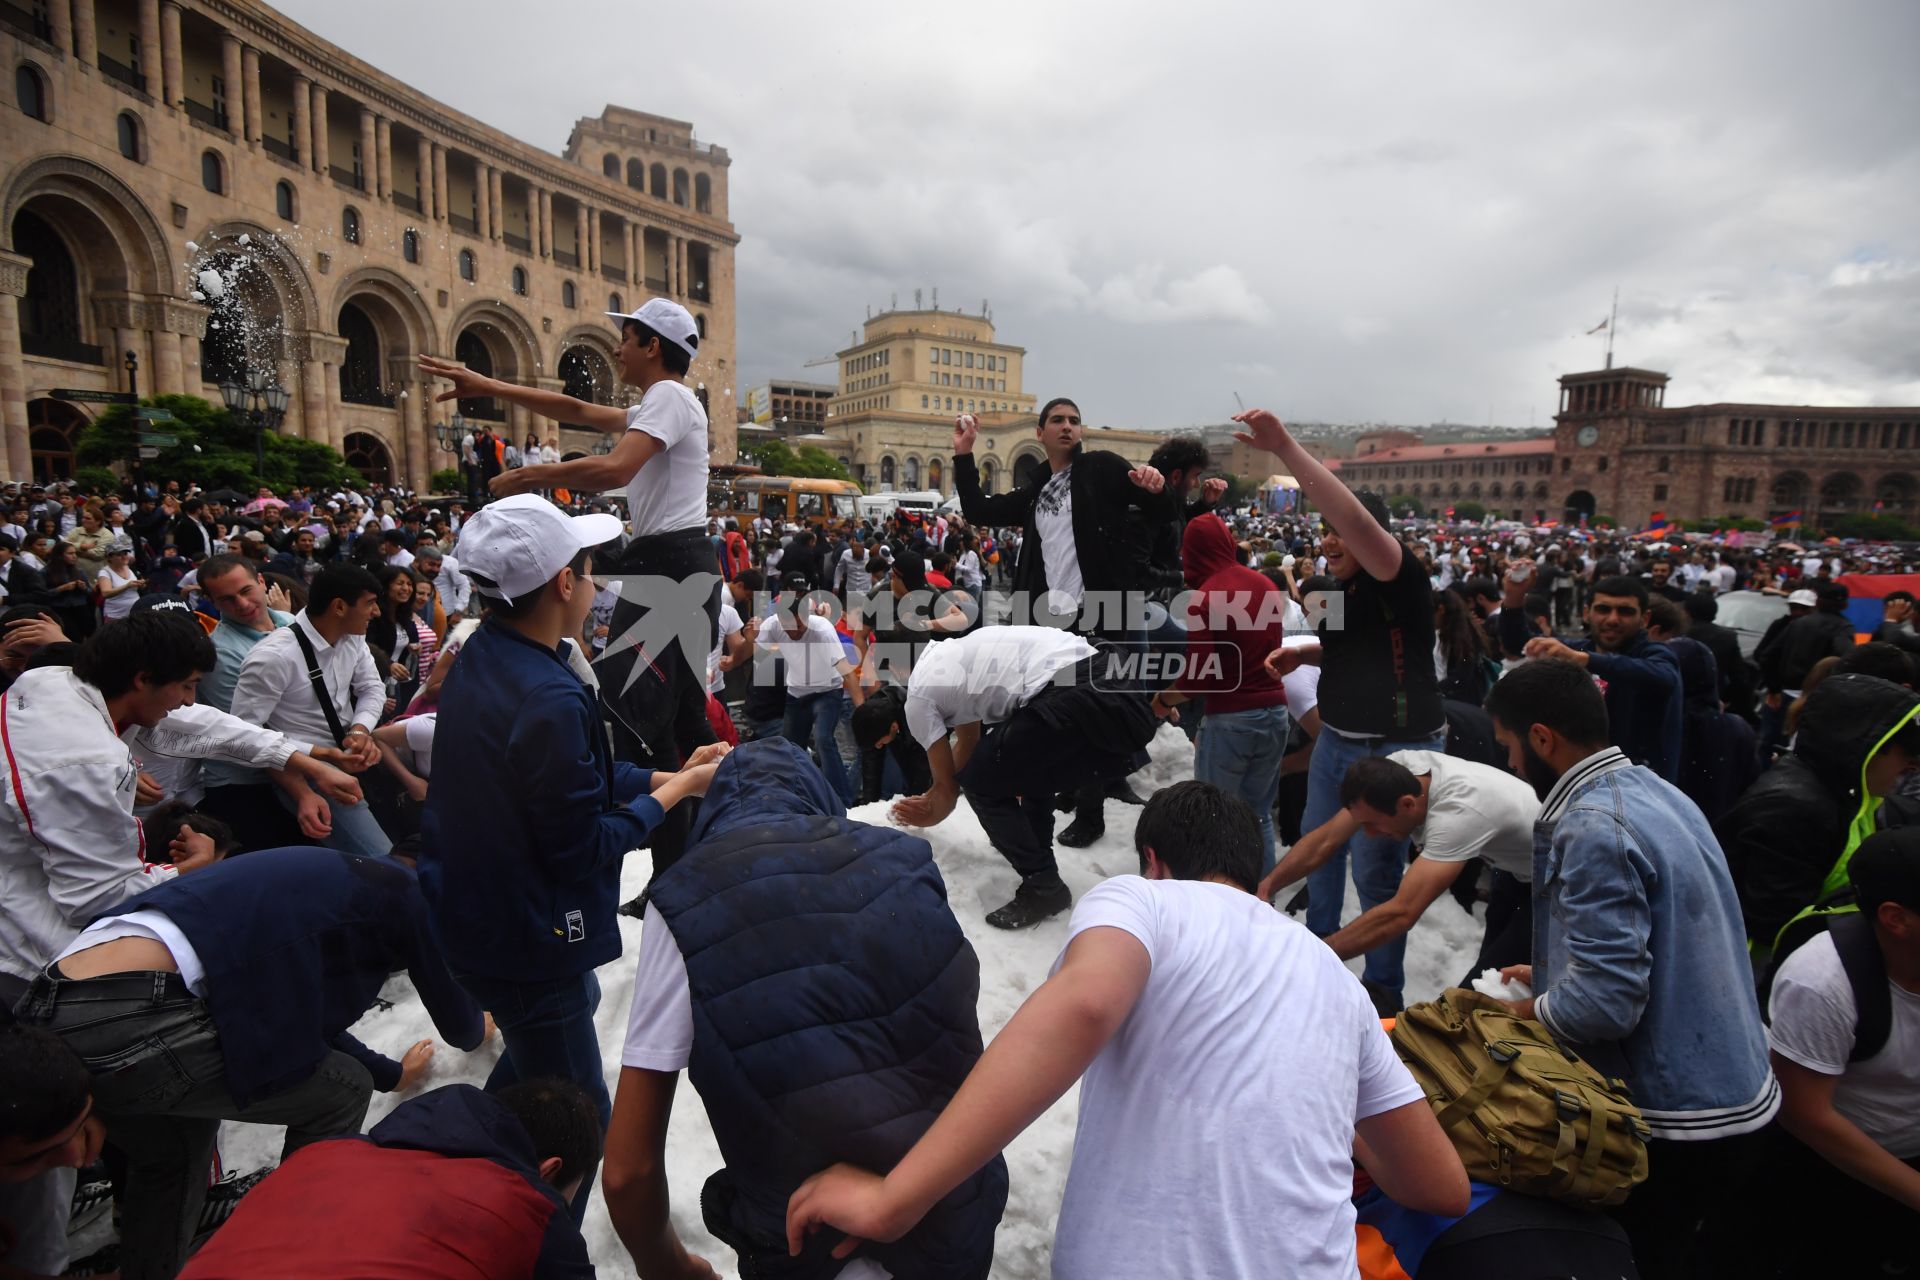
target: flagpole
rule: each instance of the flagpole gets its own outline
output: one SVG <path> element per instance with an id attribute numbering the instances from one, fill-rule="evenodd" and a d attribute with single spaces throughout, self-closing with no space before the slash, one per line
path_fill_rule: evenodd
<path id="1" fill-rule="evenodd" d="M 1618 286 L 1616 285 L 1613 296 L 1612 306 L 1607 331 L 1607 344 L 1605 360 L 1605 368 L 1609 370 L 1613 367 L 1613 352 L 1615 335 L 1617 331 L 1617 320 Z"/>

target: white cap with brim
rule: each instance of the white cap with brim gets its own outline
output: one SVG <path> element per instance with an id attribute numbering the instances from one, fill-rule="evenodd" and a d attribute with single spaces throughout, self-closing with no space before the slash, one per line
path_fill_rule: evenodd
<path id="1" fill-rule="evenodd" d="M 655 297 L 648 300 L 630 313 L 606 312 L 606 316 L 622 321 L 631 320 L 644 326 L 681 348 L 691 360 L 697 357 L 700 338 L 696 322 L 687 309 L 667 299 Z"/>
<path id="2" fill-rule="evenodd" d="M 622 532 L 621 520 L 607 513 L 571 517 L 542 496 L 523 494 L 495 500 L 467 519 L 462 529 L 459 546 L 462 567 L 480 593 L 510 603 L 540 590 L 574 560 L 580 551 L 616 539 Z"/>
<path id="3" fill-rule="evenodd" d="M 1818 607 L 1818 598 L 1815 592 L 1809 589 L 1801 588 L 1790 593 L 1787 599 L 1788 606 L 1802 606 L 1810 608 Z"/>

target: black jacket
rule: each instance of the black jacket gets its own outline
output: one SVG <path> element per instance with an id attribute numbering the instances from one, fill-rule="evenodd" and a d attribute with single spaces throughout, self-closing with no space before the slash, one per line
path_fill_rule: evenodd
<path id="1" fill-rule="evenodd" d="M 1850 619 L 1841 613 L 1817 610 L 1789 623 L 1779 634 L 1774 648 L 1762 655 L 1757 651 L 1772 688 L 1782 690 L 1800 690 L 1814 666 L 1823 658 L 1843 654 L 1855 647 L 1854 628 Z"/>
<path id="2" fill-rule="evenodd" d="M 1741 652 L 1738 633 L 1712 622 L 1695 622 L 1688 628 L 1687 637 L 1704 645 L 1713 656 L 1718 676 L 1719 696 L 1729 712 L 1749 720 L 1754 716 L 1756 672 Z"/>
<path id="3" fill-rule="evenodd" d="M 16 552 L 7 571 L 5 607 L 26 604 L 49 606 L 51 599 L 51 594 L 44 574 L 22 561 Z"/>
<path id="4" fill-rule="evenodd" d="M 212 526 L 198 522 L 184 514 L 173 521 L 171 528 L 171 539 L 182 556 L 196 562 L 212 555 Z"/>
<path id="5" fill-rule="evenodd" d="M 1075 550 L 1086 592 L 1113 592 L 1142 588 L 1146 583 L 1148 532 L 1175 500 L 1140 489 L 1127 478 L 1133 464 L 1114 452 L 1084 450 L 1075 460 L 1070 480 Z M 1034 523 L 1035 504 L 1051 473 L 1039 468 L 1029 483 L 1006 494 L 988 496 L 981 491 L 976 463 L 971 453 L 954 457 L 954 479 L 965 519 L 973 526 L 1019 526 L 1025 534 L 1013 576 L 1013 590 L 1037 593 L 1047 590 L 1040 534 Z"/>
<path id="6" fill-rule="evenodd" d="M 1888 733 L 1920 707 L 1920 696 L 1876 677 L 1850 674 L 1829 677 L 1808 697 L 1801 714 L 1793 751 L 1782 757 L 1753 784 L 1714 825 L 1738 893 L 1749 937 L 1762 947 L 1771 947 L 1778 932 L 1794 915 L 1815 902 L 1825 877 L 1847 848 L 1850 828 L 1862 807 L 1862 774 L 1869 756 Z"/>
<path id="7" fill-rule="evenodd" d="M 1186 526 L 1193 519 L 1214 509 L 1213 505 L 1201 499 L 1185 505 L 1176 498 L 1162 503 L 1160 518 L 1153 519 L 1147 530 L 1147 564 L 1145 572 L 1145 585 L 1154 592 L 1172 596 L 1185 588 L 1182 564 L 1182 550 Z"/>

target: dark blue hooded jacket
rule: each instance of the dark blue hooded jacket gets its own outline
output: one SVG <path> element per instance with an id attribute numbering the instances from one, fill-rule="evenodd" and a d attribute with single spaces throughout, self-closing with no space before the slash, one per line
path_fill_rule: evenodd
<path id="1" fill-rule="evenodd" d="M 248 1280 L 261 1276 L 300 1280 L 355 1276 L 402 1276 L 438 1280 L 587 1280 L 596 1274 L 560 1192 L 539 1177 L 536 1147 L 522 1122 L 496 1098 L 470 1085 L 448 1085 L 401 1104 L 366 1135 L 313 1143 L 295 1153 L 248 1194 L 231 1217 L 187 1266 L 180 1280 Z"/>
<path id="2" fill-rule="evenodd" d="M 787 1200 L 805 1178 L 840 1160 L 885 1173 L 919 1140 L 977 1061 L 983 1048 L 977 1020 L 978 960 L 950 909 L 927 841 L 901 831 L 850 820 L 804 752 L 785 740 L 762 740 L 740 747 L 718 767 L 684 858 L 662 875 L 649 893 L 686 961 L 695 1028 L 690 1067 L 726 1164 L 702 1195 L 708 1228 L 742 1253 L 744 1274 L 753 1255 L 786 1265 L 784 1228 Z M 898 1277 L 934 1280 L 986 1278 L 1008 1186 L 1004 1161 L 997 1157 L 943 1200 L 902 1241 L 863 1249 Z M 843 1264 L 825 1258 L 836 1237 L 821 1232 L 794 1269 L 768 1273 L 795 1277 L 832 1276 Z"/>

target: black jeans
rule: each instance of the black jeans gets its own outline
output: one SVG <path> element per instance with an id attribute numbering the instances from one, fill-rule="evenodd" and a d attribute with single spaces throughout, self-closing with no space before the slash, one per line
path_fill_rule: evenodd
<path id="1" fill-rule="evenodd" d="M 1472 970 L 1459 985 L 1467 987 L 1485 969 L 1531 963 L 1532 902 L 1530 886 L 1508 872 L 1493 870 L 1482 945 Z"/>
<path id="2" fill-rule="evenodd" d="M 287 1126 L 283 1156 L 317 1140 L 360 1132 L 373 1088 L 364 1065 L 340 1051 L 329 1052 L 306 1080 L 280 1093 L 242 1105 L 229 1093 L 220 1041 L 206 1003 L 191 994 L 177 972 L 135 972 L 78 980 L 62 978 L 52 966 L 32 984 L 17 1013 L 21 1022 L 55 1031 L 81 1058 L 93 1075 L 93 1102 L 111 1141 L 128 1159 L 121 1269 L 124 1280 L 168 1280 L 181 1269 L 205 1199 L 207 1177 L 222 1119 Z"/>
<path id="3" fill-rule="evenodd" d="M 1705 1141 L 1679 1141 L 1656 1138 L 1648 1142 L 1649 1178 L 1631 1192 L 1625 1203 L 1608 1211 L 1626 1231 L 1632 1244 L 1635 1262 L 1645 1280 L 1692 1280 L 1715 1274 L 1717 1265 L 1702 1233 L 1700 1225 L 1726 1221 L 1729 1213 L 1735 1212 L 1746 1172 L 1763 1152 L 1769 1139 L 1763 1131 Z"/>
<path id="4" fill-rule="evenodd" d="M 642 767 L 675 770 L 695 748 L 717 740 L 706 715 L 706 662 L 717 637 L 722 580 L 704 527 L 632 539 L 620 555 L 621 595 L 613 610 L 607 648 L 596 663 L 617 756 Z M 642 654 L 627 632 L 646 621 L 678 583 L 689 596 L 703 574 L 711 588 L 701 591 L 705 625 L 703 646 L 698 653 L 684 653 L 677 637 L 687 620 L 668 619 L 667 633 L 676 637 Z M 683 853 L 694 807 L 685 803 L 672 807 L 649 839 L 656 876 Z M 651 585 L 641 580 L 647 578 L 671 580 Z"/>

